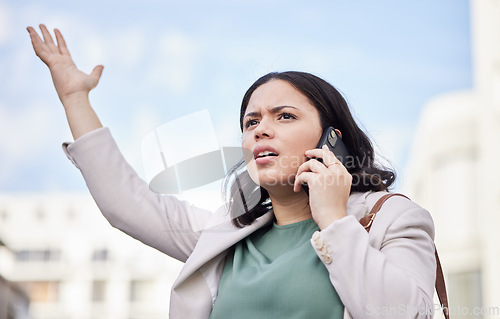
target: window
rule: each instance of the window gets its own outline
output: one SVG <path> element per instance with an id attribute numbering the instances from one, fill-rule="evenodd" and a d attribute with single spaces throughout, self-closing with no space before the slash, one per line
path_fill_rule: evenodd
<path id="1" fill-rule="evenodd" d="M 7 221 L 8 219 L 8 214 L 7 209 L 3 208 L 1 208 L 0 211 L 0 221 Z"/>
<path id="2" fill-rule="evenodd" d="M 153 298 L 153 281 L 149 280 L 133 280 L 132 282 L 131 280 L 130 291 L 130 301 L 133 302 L 144 302 L 151 301 Z"/>
<path id="3" fill-rule="evenodd" d="M 53 281 L 38 281 L 34 282 L 18 282 L 19 286 L 20 286 L 25 290 L 29 297 L 31 302 L 50 303 L 58 301 L 59 297 L 59 282 Z"/>
<path id="4" fill-rule="evenodd" d="M 75 210 L 73 206 L 68 206 L 68 208 L 66 210 L 66 216 L 69 222 L 73 221 L 77 219 L 78 215 L 77 211 Z"/>
<path id="5" fill-rule="evenodd" d="M 52 250 L 44 249 L 42 250 L 20 250 L 15 252 L 16 260 L 20 262 L 39 261 L 47 262 L 48 261 L 57 261 L 61 259 L 61 252 L 57 250 Z"/>
<path id="6" fill-rule="evenodd" d="M 46 218 L 46 214 L 44 210 L 41 206 L 40 206 L 35 209 L 35 215 L 38 222 L 42 222 Z"/>
<path id="7" fill-rule="evenodd" d="M 106 281 L 102 280 L 94 280 L 92 284 L 92 301 L 95 302 L 104 302 L 106 299 L 107 288 L 107 284 Z"/>
<path id="8" fill-rule="evenodd" d="M 104 261 L 108 260 L 108 250 L 106 249 L 100 249 L 98 250 L 94 250 L 92 256 L 92 260 L 95 261 Z"/>

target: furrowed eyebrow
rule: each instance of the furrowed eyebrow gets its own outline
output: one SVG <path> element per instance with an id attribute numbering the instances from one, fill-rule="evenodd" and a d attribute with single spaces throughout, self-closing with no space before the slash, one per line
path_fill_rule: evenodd
<path id="1" fill-rule="evenodd" d="M 270 109 L 270 112 L 273 113 L 277 113 L 282 110 L 286 108 L 291 108 L 299 110 L 297 109 L 299 108 L 292 106 L 288 105 L 285 105 L 281 106 L 277 106 Z M 262 114 L 259 112 L 250 112 L 245 115 L 243 119 L 244 119 L 248 117 L 254 117 L 259 116 Z"/>

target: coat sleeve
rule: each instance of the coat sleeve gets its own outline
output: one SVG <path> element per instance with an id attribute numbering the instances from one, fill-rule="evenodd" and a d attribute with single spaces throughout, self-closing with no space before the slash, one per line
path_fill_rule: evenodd
<path id="1" fill-rule="evenodd" d="M 436 272 L 435 249 L 433 242 L 434 230 L 432 218 L 426 210 L 403 198 L 394 198 L 387 201 L 377 215 L 369 235 L 354 216 L 344 217 L 313 236 L 311 242 L 319 257 L 328 269 L 331 281 L 350 315 L 354 318 L 433 318 L 433 296 Z"/>
<path id="2" fill-rule="evenodd" d="M 150 190 L 148 184 L 140 178 L 134 170 L 125 160 L 110 133 L 108 128 L 100 128 L 86 134 L 72 143 L 63 143 L 63 149 L 68 157 L 82 173 L 90 192 L 101 212 L 113 227 L 117 228 L 138 240 L 172 257 L 184 262 L 188 258 L 197 242 L 201 231 L 212 215 L 210 211 L 194 207 L 169 195 L 161 195 Z"/>

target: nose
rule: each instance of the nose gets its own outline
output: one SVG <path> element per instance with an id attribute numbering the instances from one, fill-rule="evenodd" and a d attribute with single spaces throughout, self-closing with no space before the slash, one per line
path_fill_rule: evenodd
<path id="1" fill-rule="evenodd" d="M 261 120 L 261 121 L 255 129 L 254 132 L 254 136 L 255 140 L 259 140 L 263 138 L 274 138 L 275 133 L 273 128 L 267 120 Z"/>

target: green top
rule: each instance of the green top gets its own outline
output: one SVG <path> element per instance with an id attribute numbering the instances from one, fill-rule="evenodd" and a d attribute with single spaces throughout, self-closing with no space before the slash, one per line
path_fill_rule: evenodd
<path id="1" fill-rule="evenodd" d="M 268 318 L 342 318 L 344 307 L 329 279 L 329 274 L 323 263 L 318 257 L 310 242 L 311 235 L 319 228 L 313 219 L 303 221 L 288 225 L 280 226 L 273 224 L 263 227 L 235 245 L 233 250 L 228 254 L 219 286 L 219 292 L 212 311 L 210 318 L 214 319 L 233 318 L 243 319 Z"/>

